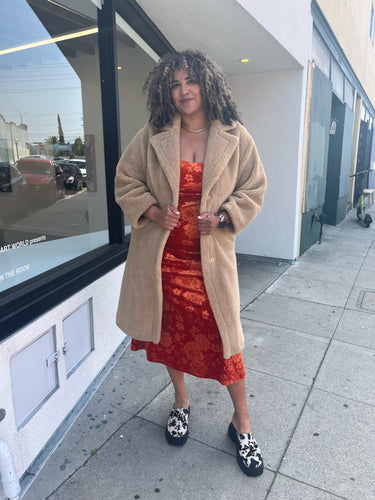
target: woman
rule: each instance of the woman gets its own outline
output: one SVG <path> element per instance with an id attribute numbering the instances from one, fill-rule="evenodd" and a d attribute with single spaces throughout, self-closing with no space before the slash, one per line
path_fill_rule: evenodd
<path id="1" fill-rule="evenodd" d="M 240 122 L 225 76 L 215 63 L 198 51 L 185 51 L 163 57 L 148 77 L 143 90 L 148 92 L 149 123 L 136 134 L 119 161 L 116 178 L 116 199 L 132 225 L 132 237 L 120 296 L 117 320 L 118 326 L 132 338 L 132 350 L 146 349 L 148 360 L 165 364 L 175 390 L 175 401 L 166 426 L 166 439 L 170 444 L 183 445 L 188 437 L 189 401 L 184 382 L 184 373 L 217 380 L 228 388 L 234 407 L 234 413 L 227 432 L 236 445 L 238 463 L 245 474 L 255 476 L 263 472 L 263 463 L 259 447 L 252 436 L 245 389 L 245 371 L 241 353 L 244 343 L 239 314 L 239 292 L 234 244 L 235 235 L 249 224 L 260 210 L 266 185 L 266 178 L 253 140 Z"/>

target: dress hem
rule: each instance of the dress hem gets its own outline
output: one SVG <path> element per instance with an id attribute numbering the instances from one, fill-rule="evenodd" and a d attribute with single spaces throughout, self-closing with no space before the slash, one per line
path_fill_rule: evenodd
<path id="1" fill-rule="evenodd" d="M 234 383 L 244 379 L 246 378 L 246 374 L 242 377 L 238 378 L 237 380 L 233 380 L 226 382 L 224 379 L 220 380 L 219 378 L 215 378 L 207 376 L 203 376 L 197 375 L 191 372 L 192 371 L 182 370 L 184 371 L 182 372 L 200 379 L 214 380 L 218 381 L 221 385 L 226 386 L 228 386 Z M 179 367 L 175 366 L 173 366 L 170 364 L 166 365 L 164 362 L 153 359 L 150 359 L 150 357 L 147 350 L 145 346 L 139 347 L 134 347 L 132 343 L 131 346 L 131 350 L 135 352 L 138 351 L 142 350 L 146 351 L 146 356 L 148 361 L 151 362 L 161 364 L 167 367 L 169 367 L 179 371 L 182 371 Z"/>

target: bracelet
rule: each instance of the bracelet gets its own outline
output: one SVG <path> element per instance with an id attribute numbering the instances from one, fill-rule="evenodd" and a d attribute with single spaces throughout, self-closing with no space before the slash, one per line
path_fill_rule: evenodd
<path id="1" fill-rule="evenodd" d="M 227 220 L 223 214 L 219 213 L 215 213 L 214 215 L 218 217 L 219 217 L 220 221 L 219 222 L 218 228 L 220 229 L 225 228 L 226 224 L 227 224 Z"/>

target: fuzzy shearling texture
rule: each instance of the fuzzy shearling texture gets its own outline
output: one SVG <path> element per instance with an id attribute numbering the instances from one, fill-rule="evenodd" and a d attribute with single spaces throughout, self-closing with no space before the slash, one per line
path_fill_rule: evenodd
<path id="1" fill-rule="evenodd" d="M 136 339 L 158 343 L 160 339 L 163 303 L 161 273 L 161 263 L 164 247 L 170 233 L 142 215 L 153 203 L 162 208 L 168 205 L 178 206 L 180 173 L 180 117 L 176 116 L 172 124 L 159 133 L 149 124 L 139 131 L 129 144 L 118 163 L 115 184 L 115 198 L 132 225 L 132 236 L 120 294 L 117 316 L 117 325 L 128 335 Z M 235 235 L 244 229 L 260 211 L 266 186 L 266 177 L 254 142 L 247 130 L 237 122 L 230 126 L 214 120 L 211 124 L 204 165 L 201 203 L 200 212 L 226 210 L 230 216 L 233 224 L 211 234 L 201 236 L 201 257 L 203 276 L 209 300 L 221 337 L 225 359 L 243 350 L 244 341 L 240 318 L 240 303 L 235 248 Z"/>

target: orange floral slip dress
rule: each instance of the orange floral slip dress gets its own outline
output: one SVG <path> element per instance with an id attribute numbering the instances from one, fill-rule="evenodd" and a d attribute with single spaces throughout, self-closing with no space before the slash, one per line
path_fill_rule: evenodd
<path id="1" fill-rule="evenodd" d="M 179 206 L 180 218 L 178 225 L 170 234 L 165 247 L 161 266 L 163 294 L 163 309 L 161 338 L 158 344 L 132 339 L 131 350 L 146 349 L 148 361 L 157 362 L 200 378 L 208 378 L 217 380 L 224 385 L 229 385 L 245 377 L 245 370 L 241 352 L 228 359 L 224 359 L 221 338 L 207 295 L 203 278 L 200 256 L 200 237 L 197 225 L 197 218 L 200 212 L 200 206 L 202 186 L 203 163 L 181 161 L 181 168 Z"/>

